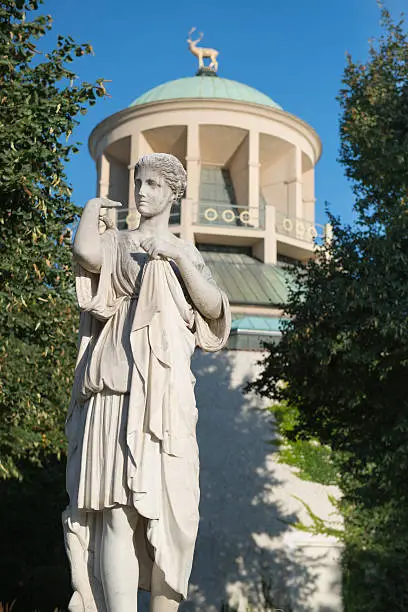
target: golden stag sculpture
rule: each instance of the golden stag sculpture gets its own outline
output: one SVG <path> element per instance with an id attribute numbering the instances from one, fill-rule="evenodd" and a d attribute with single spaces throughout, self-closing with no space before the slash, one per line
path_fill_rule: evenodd
<path id="1" fill-rule="evenodd" d="M 199 38 L 196 40 L 192 40 L 191 37 L 192 33 L 197 29 L 194 26 L 189 32 L 187 42 L 188 42 L 189 50 L 198 58 L 199 62 L 199 68 L 203 68 L 205 67 L 203 59 L 208 57 L 211 61 L 208 67 L 216 71 L 218 70 L 218 63 L 217 58 L 219 51 L 211 48 L 197 47 L 198 43 L 203 39 L 203 33 L 199 32 Z"/>

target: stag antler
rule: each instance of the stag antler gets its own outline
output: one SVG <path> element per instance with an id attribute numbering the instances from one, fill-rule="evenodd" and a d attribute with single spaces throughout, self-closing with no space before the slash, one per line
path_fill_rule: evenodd
<path id="1" fill-rule="evenodd" d="M 193 32 L 198 28 L 194 27 L 192 28 L 191 28 L 188 34 L 188 41 L 192 40 L 190 38 Z M 199 38 L 195 41 L 193 42 L 197 43 L 201 41 L 203 37 L 203 33 L 201 32 L 199 32 Z"/>

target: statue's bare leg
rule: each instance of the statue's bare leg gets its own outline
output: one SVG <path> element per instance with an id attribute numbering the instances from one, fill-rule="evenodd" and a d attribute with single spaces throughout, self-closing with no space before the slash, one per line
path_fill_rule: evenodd
<path id="1" fill-rule="evenodd" d="M 108 612 L 137 612 L 137 598 L 139 574 L 139 566 L 134 543 L 134 534 L 138 518 L 137 511 L 129 507 L 119 506 L 117 507 L 103 510 L 103 529 L 101 547 L 101 573 L 106 605 Z"/>
<path id="2" fill-rule="evenodd" d="M 180 601 L 180 595 L 171 589 L 171 587 L 165 582 L 163 573 L 155 563 L 153 566 L 151 586 L 151 593 L 150 612 L 177 612 Z"/>

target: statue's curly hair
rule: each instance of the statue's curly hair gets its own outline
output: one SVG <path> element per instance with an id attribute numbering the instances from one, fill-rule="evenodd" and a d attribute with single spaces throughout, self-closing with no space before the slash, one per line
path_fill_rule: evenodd
<path id="1" fill-rule="evenodd" d="M 181 199 L 185 192 L 187 181 L 187 174 L 181 162 L 174 155 L 163 153 L 154 153 L 141 157 L 135 166 L 134 171 L 134 180 L 136 180 L 136 175 L 141 168 L 148 167 L 154 169 L 161 174 L 168 185 L 176 197 L 176 201 Z"/>

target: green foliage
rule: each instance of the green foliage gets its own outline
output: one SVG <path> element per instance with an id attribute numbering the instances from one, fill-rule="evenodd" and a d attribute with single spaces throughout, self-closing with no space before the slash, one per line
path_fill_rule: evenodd
<path id="1" fill-rule="evenodd" d="M 317 438 L 322 445 L 330 445 L 339 458 L 340 483 L 344 494 L 342 508 L 345 517 L 344 598 L 346 612 L 379 612 L 388 609 L 401 612 L 408 609 L 408 584 L 399 577 L 405 574 L 408 558 L 408 488 L 406 476 L 408 465 L 408 399 L 405 385 L 408 378 L 408 87 L 408 39 L 402 22 L 393 23 L 387 11 L 382 9 L 383 35 L 371 46 L 368 63 L 363 64 L 348 58 L 339 99 L 342 112 L 340 120 L 341 147 L 340 158 L 354 187 L 356 222 L 352 227 L 344 226 L 332 215 L 333 241 L 322 249 L 319 257 L 294 271 L 295 285 L 291 291 L 287 312 L 291 318 L 286 324 L 280 344 L 269 348 L 262 374 L 252 387 L 260 393 L 281 402 L 286 402 L 300 412 L 292 434 L 305 439 Z"/>
<path id="2" fill-rule="evenodd" d="M 299 530 L 316 535 L 332 536 L 340 540 L 344 538 L 344 531 L 339 520 L 331 521 L 333 520 L 324 520 L 312 511 L 311 507 L 303 500 L 294 494 L 293 498 L 299 501 L 304 507 L 311 522 L 311 523 L 307 525 L 299 521 L 290 523 L 291 526 Z M 329 499 L 334 507 L 338 506 L 337 500 L 333 497 L 329 495 Z"/>
<path id="3" fill-rule="evenodd" d="M 346 526 L 346 546 L 343 558 L 343 580 L 344 606 L 346 612 L 359 612 L 371 609 L 375 611 L 387 609 L 401 612 L 408 609 L 408 588 L 405 580 L 408 548 L 407 511 L 405 502 L 394 499 L 386 503 L 376 505 L 367 503 L 363 495 L 359 495 L 355 504 L 344 504 L 344 511 Z"/>
<path id="4" fill-rule="evenodd" d="M 360 223 L 366 223 L 375 230 L 389 226 L 390 222 L 406 215 L 406 204 L 408 176 L 408 159 L 407 152 L 408 138 L 407 129 L 408 97 L 407 69 L 408 55 L 407 38 L 403 20 L 394 24 L 387 10 L 382 9 L 382 22 L 384 33 L 377 44 L 370 44 L 368 63 L 354 62 L 348 55 L 342 88 L 338 97 L 342 111 L 340 130 L 341 144 L 340 159 L 345 167 L 346 174 L 352 181 L 357 198 L 355 207 Z"/>
<path id="5" fill-rule="evenodd" d="M 297 440 L 293 442 L 289 442 L 280 448 L 279 458 L 279 462 L 298 468 L 297 476 L 302 479 L 326 485 L 332 485 L 337 483 L 337 470 L 333 463 L 331 449 L 326 446 L 322 446 L 318 441 L 312 439 L 310 440 Z"/>
<path id="6" fill-rule="evenodd" d="M 75 58 L 93 53 L 90 44 L 77 45 L 71 37 L 58 36 L 56 47 L 47 52 L 38 52 L 37 43 L 51 28 L 52 20 L 49 15 L 31 16 L 41 2 L 29 1 L 17 3 L 11 0 L 0 0 L 0 341 L 0 477 L 21 476 L 15 462 L 26 458 L 38 463 L 45 455 L 52 454 L 59 456 L 65 451 L 63 424 L 68 401 L 76 349 L 75 344 L 77 317 L 71 269 L 70 227 L 76 219 L 77 209 L 71 201 L 71 191 L 63 169 L 70 156 L 78 151 L 78 143 L 70 143 L 70 136 L 78 122 L 77 116 L 86 113 L 88 105 L 94 104 L 98 96 L 106 95 L 103 80 L 99 79 L 96 84 L 80 82 L 69 67 Z"/>
<path id="7" fill-rule="evenodd" d="M 274 415 L 279 438 L 272 441 L 273 444 L 277 444 L 279 448 L 278 462 L 297 468 L 297 476 L 302 479 L 326 485 L 335 485 L 339 483 L 338 466 L 339 462 L 337 457 L 333 452 L 330 447 L 321 445 L 316 438 L 303 439 L 296 433 L 299 422 L 299 410 L 286 403 L 272 405 L 269 409 Z M 296 529 L 317 535 L 333 536 L 342 540 L 345 532 L 339 526 L 338 521 L 325 521 L 315 514 L 307 503 L 297 496 L 292 496 L 304 506 L 310 520 L 309 525 L 299 522 L 293 522 L 287 523 Z M 338 502 L 334 497 L 328 495 L 334 509 L 338 507 Z"/>
<path id="8" fill-rule="evenodd" d="M 273 404 L 269 410 L 274 414 L 277 429 L 280 439 L 274 439 L 273 443 L 279 445 L 279 453 L 278 462 L 298 468 L 297 476 L 302 479 L 311 481 L 326 485 L 338 484 L 338 473 L 334 455 L 330 447 L 326 445 L 322 445 L 316 438 L 306 439 L 300 438 L 296 433 L 296 429 L 299 422 L 299 413 L 298 409 L 286 404 Z"/>

